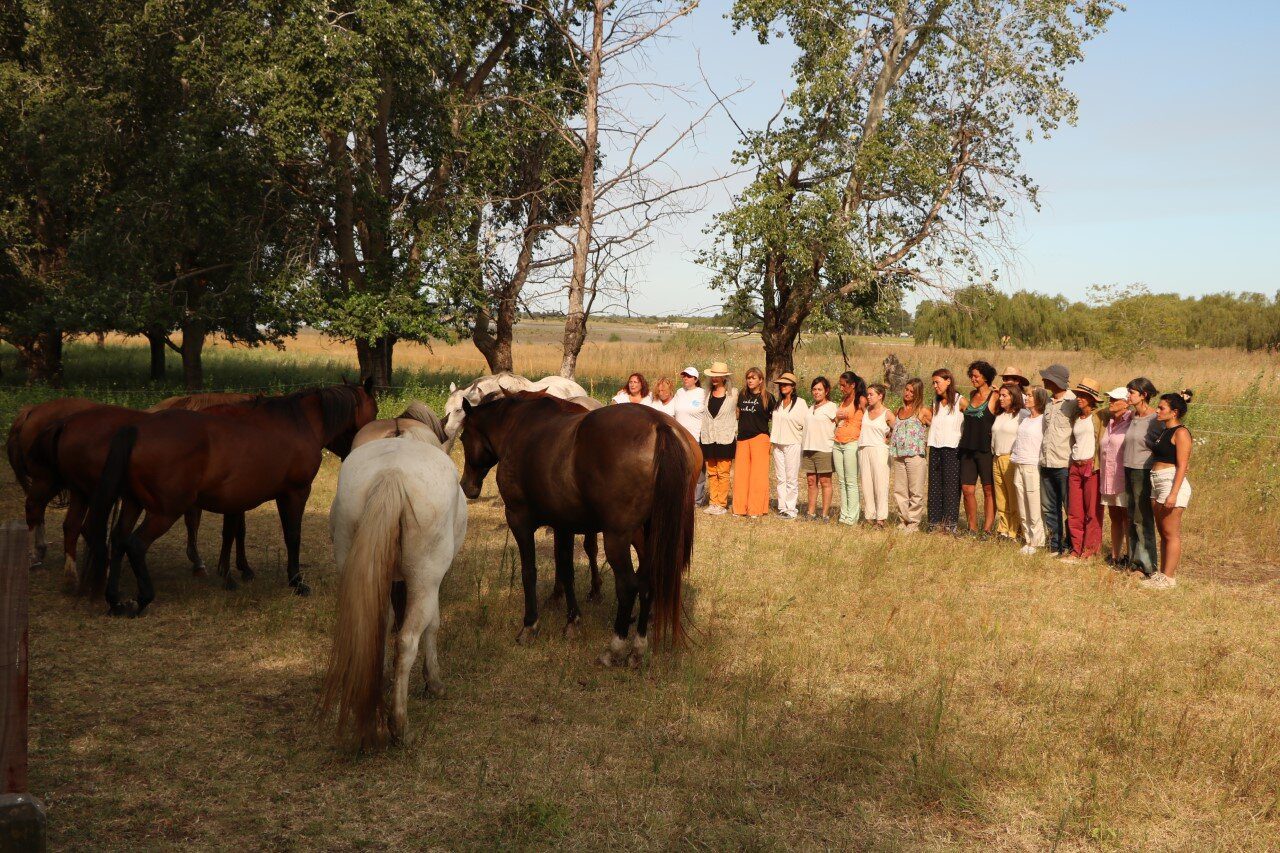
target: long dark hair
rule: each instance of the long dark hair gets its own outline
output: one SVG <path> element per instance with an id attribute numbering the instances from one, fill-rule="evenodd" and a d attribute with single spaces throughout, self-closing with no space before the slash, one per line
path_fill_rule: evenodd
<path id="1" fill-rule="evenodd" d="M 629 385 L 632 378 L 638 378 L 640 382 L 640 396 L 643 397 L 649 396 L 650 392 L 649 384 L 643 374 L 636 372 L 629 375 L 627 379 L 618 391 L 625 393 L 630 396 Z"/>
<path id="2" fill-rule="evenodd" d="M 1145 377 L 1139 377 L 1132 380 L 1127 384 L 1126 389 L 1130 391 L 1136 391 L 1149 403 L 1160 395 L 1152 381 Z"/>
<path id="3" fill-rule="evenodd" d="M 1004 383 L 997 392 L 997 405 L 1001 412 L 1010 414 L 1016 417 L 1024 407 L 1024 399 L 1021 385 L 1017 383 Z M 999 391 L 1008 391 L 1012 402 L 1011 407 L 1007 408 L 1002 407 L 998 400 L 998 395 Z"/>
<path id="4" fill-rule="evenodd" d="M 934 371 L 930 376 L 944 379 L 948 384 L 947 390 L 945 395 L 940 397 L 935 394 L 935 408 L 945 399 L 947 407 L 954 407 L 958 396 L 953 375 L 949 369 L 945 368 L 941 368 Z"/>
<path id="5" fill-rule="evenodd" d="M 854 392 L 855 408 L 860 409 L 866 405 L 866 385 L 863 379 L 859 375 L 852 371 L 846 371 L 841 373 L 839 378 L 848 384 L 853 386 Z"/>

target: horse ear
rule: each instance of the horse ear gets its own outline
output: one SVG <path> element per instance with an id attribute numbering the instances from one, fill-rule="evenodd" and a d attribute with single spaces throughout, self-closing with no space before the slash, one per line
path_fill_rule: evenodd
<path id="1" fill-rule="evenodd" d="M 455 382 L 451 382 L 449 386 L 449 390 L 451 394 L 457 391 L 457 387 Z"/>
<path id="2" fill-rule="evenodd" d="M 374 390 L 374 382 L 372 376 L 368 376 L 361 384 L 366 393 L 372 395 Z"/>

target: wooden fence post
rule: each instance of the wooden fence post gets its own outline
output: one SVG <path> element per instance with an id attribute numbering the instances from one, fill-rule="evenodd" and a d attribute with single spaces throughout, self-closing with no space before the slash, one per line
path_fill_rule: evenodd
<path id="1" fill-rule="evenodd" d="M 4 652 L 0 664 L 0 770 L 3 774 L 3 792 L 0 796 L 0 850 L 43 851 L 45 847 L 45 818 L 41 803 L 27 793 L 28 649 L 28 616 L 29 570 L 27 530 L 21 522 L 0 523 L 0 651 Z"/>

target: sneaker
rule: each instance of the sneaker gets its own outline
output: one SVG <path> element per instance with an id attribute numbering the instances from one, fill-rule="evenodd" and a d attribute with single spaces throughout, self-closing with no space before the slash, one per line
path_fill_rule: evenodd
<path id="1" fill-rule="evenodd" d="M 1027 556 L 1032 556 L 1036 554 L 1037 548 L 1033 546 L 1029 545 L 1025 545 L 1019 549 L 1020 553 Z"/>
<path id="2" fill-rule="evenodd" d="M 778 512 L 779 518 L 786 520 L 797 520 L 798 517 L 796 513 L 790 512 L 788 511 Z"/>
<path id="3" fill-rule="evenodd" d="M 1168 576 L 1160 572 L 1157 572 L 1139 582 L 1142 587 L 1149 589 L 1169 589 L 1176 586 L 1176 579 Z"/>
<path id="4" fill-rule="evenodd" d="M 704 509 L 704 513 L 711 515 L 724 515 L 727 511 L 723 506 L 711 504 Z"/>
<path id="5" fill-rule="evenodd" d="M 1081 558 L 1069 553 L 1060 556 L 1059 562 L 1070 564 L 1074 564 L 1082 562 Z"/>

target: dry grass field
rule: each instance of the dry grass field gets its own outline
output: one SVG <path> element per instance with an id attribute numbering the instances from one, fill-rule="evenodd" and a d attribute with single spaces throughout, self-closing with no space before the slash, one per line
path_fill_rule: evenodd
<path id="1" fill-rule="evenodd" d="M 1164 352 L 1111 363 L 1087 353 L 1008 352 L 980 354 L 1031 371 L 1058 359 L 1109 387 L 1145 373 L 1163 390 L 1189 385 L 1197 390 L 1186 559 L 1175 590 L 1150 592 L 1100 565 L 1066 566 L 983 541 L 701 514 L 686 603 L 694 641 L 684 652 L 659 651 L 638 673 L 597 667 L 613 610 L 611 578 L 602 604 L 585 604 L 586 638 L 570 643 L 560 637 L 561 609 L 544 610 L 542 638 L 532 647 L 514 646 L 522 599 L 492 478 L 472 508 L 467 544 L 443 586 L 441 654 L 449 696 L 427 700 L 416 672 L 408 744 L 381 754 L 353 756 L 338 749 L 315 708 L 334 610 L 334 574 L 326 523 L 339 463 L 328 458 L 313 491 L 303 535 L 304 572 L 317 591 L 306 601 L 288 594 L 275 510 L 259 509 L 248 520 L 258 581 L 232 594 L 190 574 L 175 532 L 152 550 L 159 599 L 144 619 L 117 621 L 58 592 L 56 571 L 33 574 L 31 612 L 31 789 L 47 803 L 53 848 L 809 849 L 1280 850 L 1280 551 L 1279 360 L 1224 351 Z M 580 369 L 601 396 L 633 368 L 657 375 L 726 357 L 736 370 L 763 360 L 752 341 L 599 324 Z M 305 335 L 284 353 L 210 349 L 208 375 L 220 387 L 281 386 L 353 369 L 350 349 Z M 75 391 L 138 403 L 163 395 L 127 379 L 145 373 L 145 351 L 81 347 L 68 353 Z M 397 349 L 405 391 L 438 405 L 447 381 L 484 370 L 471 346 Z M 890 350 L 919 374 L 945 364 L 961 371 L 974 354 L 859 339 L 848 352 L 855 370 L 873 376 Z M 521 326 L 516 368 L 539 376 L 558 365 L 554 329 Z M 833 341 L 821 340 L 802 350 L 798 368 L 805 380 L 843 365 Z M 19 491 L 7 473 L 0 477 L 0 517 L 21 517 Z M 18 404 L 50 392 L 0 387 L 0 413 L 8 419 Z M 206 521 L 201 539 L 207 560 L 216 554 L 217 518 Z M 550 589 L 550 536 L 540 539 L 543 595 Z"/>

